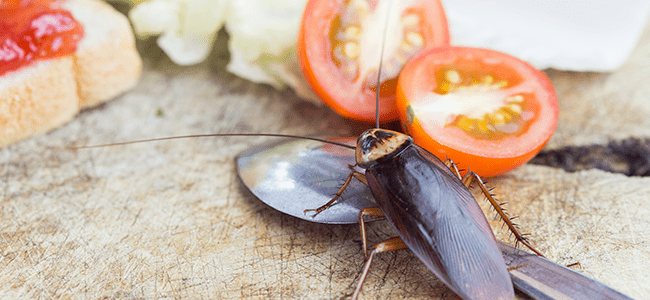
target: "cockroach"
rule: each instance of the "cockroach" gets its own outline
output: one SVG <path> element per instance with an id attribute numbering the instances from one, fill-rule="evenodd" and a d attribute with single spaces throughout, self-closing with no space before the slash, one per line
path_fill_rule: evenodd
<path id="1" fill-rule="evenodd" d="M 513 286 L 504 261 L 491 229 L 484 215 L 468 188 L 471 183 L 475 182 L 519 241 L 537 254 L 543 256 L 525 240 L 477 175 L 471 171 L 462 177 L 452 160 L 442 161 L 426 150 L 416 145 L 410 137 L 398 132 L 380 129 L 371 129 L 361 134 L 357 141 L 355 156 L 357 166 L 365 169 L 365 174 L 352 170 L 337 196 L 342 192 L 353 177 L 368 185 L 379 207 L 362 209 L 359 215 L 364 252 L 367 261 L 352 299 L 356 299 L 369 270 L 374 254 L 408 248 L 444 283 L 463 299 L 509 299 L 514 297 Z M 368 256 L 367 252 L 364 216 L 380 217 L 385 216 L 400 236 L 376 244 Z M 330 202 L 314 211 L 322 211 L 334 202 Z"/>

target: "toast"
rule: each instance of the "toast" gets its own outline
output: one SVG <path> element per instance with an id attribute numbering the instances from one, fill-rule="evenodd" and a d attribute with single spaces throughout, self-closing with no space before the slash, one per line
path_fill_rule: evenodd
<path id="1" fill-rule="evenodd" d="M 142 62 L 135 48 L 135 40 L 129 23 L 125 16 L 116 11 L 109 5 L 102 1 L 94 0 L 69 0 L 52 4 L 69 11 L 84 28 L 84 37 L 78 44 L 75 55 L 46 60 L 37 61 L 0 76 L 0 148 L 34 135 L 46 132 L 70 121 L 81 109 L 95 106 L 113 98 L 134 86 L 140 77 L 142 66 Z"/>

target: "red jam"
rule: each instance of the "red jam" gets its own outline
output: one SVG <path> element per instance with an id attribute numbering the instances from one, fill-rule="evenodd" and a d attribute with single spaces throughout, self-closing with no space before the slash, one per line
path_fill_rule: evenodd
<path id="1" fill-rule="evenodd" d="M 54 0 L 0 0 L 0 76 L 9 71 L 15 70 L 27 64 L 36 59 L 47 59 L 70 55 L 76 51 L 78 41 L 82 38 L 84 33 L 83 28 L 68 11 L 51 8 L 50 4 Z"/>

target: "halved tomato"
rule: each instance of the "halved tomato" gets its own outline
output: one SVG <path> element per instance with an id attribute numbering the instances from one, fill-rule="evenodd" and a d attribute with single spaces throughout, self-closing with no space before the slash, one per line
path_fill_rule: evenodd
<path id="1" fill-rule="evenodd" d="M 523 61 L 503 53 L 484 49 L 456 47 L 446 47 L 428 51 L 411 60 L 404 68 L 400 76 L 397 91 L 397 103 L 403 127 L 414 139 L 417 144 L 425 148 L 443 160 L 449 158 L 482 176 L 493 176 L 504 173 L 525 163 L 538 153 L 551 137 L 557 125 L 559 110 L 556 94 L 550 81 L 543 73 Z"/>
<path id="2" fill-rule="evenodd" d="M 395 103 L 395 89 L 398 75 L 405 62 L 423 50 L 450 44 L 446 19 L 439 0 L 388 1 L 356 0 L 310 0 L 306 7 L 299 34 L 298 51 L 302 71 L 315 92 L 324 102 L 342 116 L 353 119 L 370 122 L 375 121 L 375 108 L 377 84 L 377 77 L 383 32 L 387 27 L 380 91 L 380 121 L 384 122 L 397 119 L 398 115 Z M 390 23 L 386 26 L 386 16 Z"/>

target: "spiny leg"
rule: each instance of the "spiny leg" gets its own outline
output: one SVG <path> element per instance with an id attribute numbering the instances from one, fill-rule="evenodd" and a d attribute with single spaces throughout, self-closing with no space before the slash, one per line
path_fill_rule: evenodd
<path id="1" fill-rule="evenodd" d="M 506 224 L 517 240 L 539 256 L 546 257 L 531 245 L 530 245 L 519 231 L 514 225 L 510 218 L 506 215 L 504 211 L 494 198 L 485 185 L 479 176 L 475 173 L 471 171 L 465 174 L 462 178 L 454 162 L 447 158 L 444 163 L 459 177 L 464 185 L 469 188 L 473 180 L 476 182 L 483 193 L 499 215 Z"/>
<path id="2" fill-rule="evenodd" d="M 508 272 L 519 269 L 520 268 L 522 268 L 528 266 L 530 263 L 530 261 L 525 263 L 524 264 L 512 267 L 509 267 L 507 268 Z"/>
<path id="3" fill-rule="evenodd" d="M 365 185 L 368 186 L 369 186 L 367 179 L 365 176 L 365 174 L 358 172 L 353 169 L 356 165 L 356 164 L 354 165 L 348 165 L 348 167 L 352 170 L 353 174 L 354 177 Z"/>
<path id="4" fill-rule="evenodd" d="M 323 205 L 315 209 L 305 209 L 304 212 L 305 214 L 311 211 L 315 212 L 312 218 L 313 218 L 320 213 L 325 210 L 332 206 L 341 196 L 344 191 L 350 184 L 353 177 L 356 178 L 364 184 L 368 185 L 365 175 L 361 173 L 354 170 L 351 170 L 350 174 L 347 177 L 344 183 L 335 195 L 330 201 Z M 354 166 L 350 166 L 351 168 Z"/>
<path id="5" fill-rule="evenodd" d="M 532 251 L 538 255 L 544 257 L 544 255 L 527 242 L 523 236 L 515 226 L 511 220 L 505 213 L 499 204 L 494 198 L 484 184 L 480 177 L 476 173 L 472 172 L 468 172 L 462 179 L 462 182 L 468 187 L 471 185 L 472 181 L 476 181 L 483 194 L 484 194 L 513 234 L 514 234 L 516 239 L 527 247 Z"/>
<path id="6" fill-rule="evenodd" d="M 376 253 L 386 252 L 404 249 L 408 248 L 404 243 L 399 237 L 394 237 L 375 245 L 368 258 L 364 266 L 363 272 L 359 279 L 357 286 L 351 298 L 353 300 L 357 299 L 363 284 L 367 276 L 373 258 Z"/>
<path id="7" fill-rule="evenodd" d="M 364 208 L 360 210 L 359 217 L 360 228 L 363 247 L 364 257 L 368 258 L 367 249 L 367 239 L 364 216 L 375 217 L 384 217 L 383 213 L 379 207 L 372 207 L 370 208 Z"/>
<path id="8" fill-rule="evenodd" d="M 444 163 L 458 178 L 462 180 L 462 176 L 461 176 L 459 171 L 456 165 L 451 159 L 447 158 L 444 162 Z M 469 188 L 468 185 L 467 187 Z"/>

